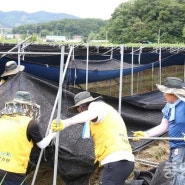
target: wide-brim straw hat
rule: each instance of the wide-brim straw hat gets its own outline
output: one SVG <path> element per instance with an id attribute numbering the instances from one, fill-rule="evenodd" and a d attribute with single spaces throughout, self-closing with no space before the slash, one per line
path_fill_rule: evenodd
<path id="1" fill-rule="evenodd" d="M 90 93 L 91 92 L 85 91 L 83 92 L 81 92 L 76 95 L 75 95 L 74 99 L 75 105 L 72 106 L 68 108 L 68 112 L 69 111 L 74 113 L 77 112 L 77 107 L 83 104 L 95 101 L 95 100 L 102 99 L 102 96 L 97 96 L 99 97 L 93 98 Z"/>
<path id="2" fill-rule="evenodd" d="M 163 92 L 164 93 L 177 95 L 176 96 L 183 101 L 185 101 L 185 88 L 183 82 L 180 78 L 174 77 L 167 77 L 165 81 L 164 85 L 156 84 L 157 87 L 159 91 Z"/>
<path id="3" fill-rule="evenodd" d="M 2 75 L 0 76 L 3 77 L 16 74 L 20 71 L 23 71 L 25 68 L 25 66 L 21 65 L 18 66 L 16 62 L 14 61 L 8 61 L 5 66 L 5 69 Z"/>

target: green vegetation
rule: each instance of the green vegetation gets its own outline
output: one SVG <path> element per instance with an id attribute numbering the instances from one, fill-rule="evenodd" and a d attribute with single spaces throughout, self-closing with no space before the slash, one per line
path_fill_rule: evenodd
<path id="1" fill-rule="evenodd" d="M 132 0 L 125 3 L 118 7 L 112 15 L 112 17 L 109 21 L 107 28 L 109 35 L 110 41 L 118 43 L 126 43 L 130 42 L 134 43 L 145 40 L 148 40 L 155 43 L 180 43 L 184 42 L 185 20 L 185 0 L 162 0 L 164 1 L 156 0 L 151 1 L 141 0 Z"/>
<path id="2" fill-rule="evenodd" d="M 108 39 L 110 43 L 114 44 L 131 43 L 138 43 L 142 41 L 149 41 L 156 44 L 162 43 L 179 44 L 183 44 L 185 40 L 185 0 L 162 0 L 164 1 L 156 0 L 149 1 L 143 0 L 128 0 L 130 1 L 121 4 L 116 8 L 112 15 L 111 19 L 107 21 L 99 19 L 64 19 L 60 21 L 53 21 L 49 23 L 44 23 L 29 25 L 20 26 L 13 29 L 13 33 L 17 33 L 27 35 L 33 34 L 37 34 L 39 37 L 43 37 L 47 35 L 63 35 L 70 39 L 75 35 L 82 35 L 85 43 L 89 40 L 96 39 L 103 40 Z"/>
<path id="3" fill-rule="evenodd" d="M 90 37 L 93 38 L 95 34 L 97 34 L 100 30 L 100 28 L 106 25 L 106 21 L 104 21 L 100 19 L 64 19 L 60 21 L 53 21 L 49 23 L 44 23 L 29 25 L 25 25 L 14 28 L 13 28 L 12 32 L 15 34 L 16 33 L 28 35 L 36 34 L 40 37 L 44 37 L 47 35 L 62 35 L 67 37 L 65 38 L 71 39 L 74 35 L 78 35 L 83 36 L 86 40 Z"/>

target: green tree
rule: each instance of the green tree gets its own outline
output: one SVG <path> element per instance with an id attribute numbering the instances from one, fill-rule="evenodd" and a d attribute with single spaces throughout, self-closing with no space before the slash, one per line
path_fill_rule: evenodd
<path id="1" fill-rule="evenodd" d="M 43 29 L 40 33 L 41 37 L 46 37 L 46 35 L 49 35 L 49 31 L 45 29 Z"/>
<path id="2" fill-rule="evenodd" d="M 157 42 L 159 34 L 160 29 L 160 41 L 165 43 L 177 43 L 183 41 L 183 28 L 185 24 L 185 0 L 147 0 L 149 1 L 143 0 L 130 0 L 129 2 L 123 3 L 118 7 L 117 7 L 112 15 L 111 19 L 110 19 L 106 28 L 108 31 L 110 40 L 114 43 L 118 43 L 137 42 L 141 40 L 149 40 L 153 42 Z"/>

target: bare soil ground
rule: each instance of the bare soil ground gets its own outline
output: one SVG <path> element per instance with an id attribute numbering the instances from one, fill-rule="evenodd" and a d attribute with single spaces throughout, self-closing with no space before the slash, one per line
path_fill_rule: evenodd
<path id="1" fill-rule="evenodd" d="M 134 153 L 136 161 L 135 164 L 135 168 L 134 170 L 142 171 L 146 171 L 152 168 L 154 168 L 155 165 L 168 159 L 169 151 L 169 146 L 168 141 L 163 140 L 161 141 L 157 141 L 138 152 Z M 37 177 L 35 183 L 37 185 L 52 185 L 53 183 L 53 169 L 47 166 L 41 166 L 37 175 Z M 98 185 L 98 183 L 101 171 L 101 168 L 98 168 L 91 177 L 88 185 Z M 32 180 L 34 172 L 33 172 L 28 175 L 27 184 L 27 185 L 31 185 Z M 62 178 L 58 176 L 57 181 L 57 185 L 66 185 L 62 179 Z M 128 180 L 132 180 L 134 177 L 134 173 L 132 173 L 128 179 Z M 154 166 L 153 166 L 149 163 L 153 163 Z"/>

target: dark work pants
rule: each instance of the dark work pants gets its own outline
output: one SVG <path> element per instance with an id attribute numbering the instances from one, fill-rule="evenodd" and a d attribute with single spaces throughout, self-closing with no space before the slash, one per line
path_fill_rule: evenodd
<path id="1" fill-rule="evenodd" d="M 2 184 L 3 185 L 26 185 L 26 183 L 23 183 L 19 181 L 14 181 L 4 180 Z"/>
<path id="2" fill-rule="evenodd" d="M 124 185 L 125 181 L 129 176 L 133 170 L 134 168 L 134 162 L 132 162 L 125 160 L 120 160 L 122 161 L 118 161 L 106 164 L 103 167 L 102 173 L 100 179 L 100 185 Z"/>

